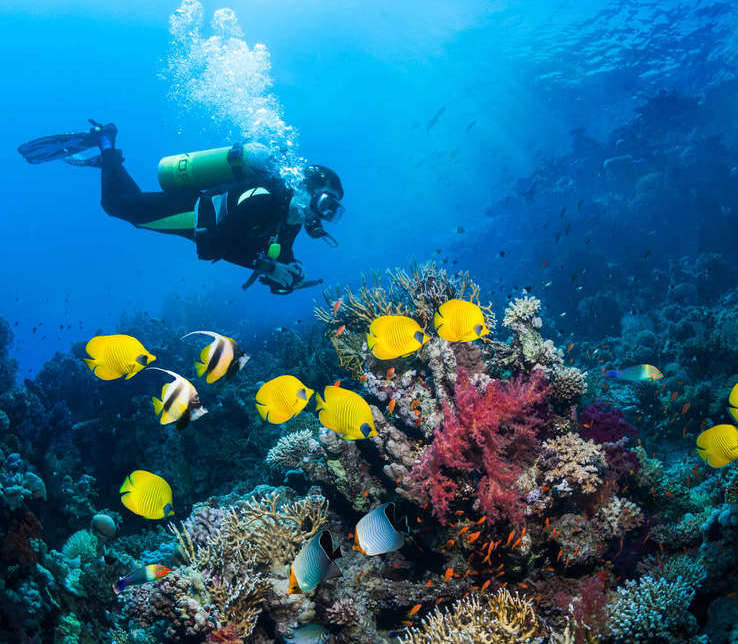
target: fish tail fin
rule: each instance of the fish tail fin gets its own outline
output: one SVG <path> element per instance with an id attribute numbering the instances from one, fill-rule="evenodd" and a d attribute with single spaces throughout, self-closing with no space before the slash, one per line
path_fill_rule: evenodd
<path id="1" fill-rule="evenodd" d="M 316 396 L 316 412 L 321 410 L 325 408 L 325 402 L 319 393 L 317 393 Z"/>
<path id="2" fill-rule="evenodd" d="M 115 594 L 117 595 L 125 589 L 126 585 L 125 579 L 121 578 L 116 582 L 112 584 L 112 588 Z"/>
<path id="3" fill-rule="evenodd" d="M 441 315 L 437 312 L 434 313 L 433 322 L 434 328 L 437 329 L 443 324 L 443 319 Z"/>
<path id="4" fill-rule="evenodd" d="M 244 354 L 242 354 L 238 359 L 237 364 L 238 362 L 238 370 L 244 369 L 243 368 L 250 359 L 250 355 Z"/>
<path id="5" fill-rule="evenodd" d="M 328 566 L 326 572 L 325 579 L 329 579 L 342 576 L 342 573 L 335 561 L 331 561 Z"/>
<path id="6" fill-rule="evenodd" d="M 96 365 L 96 360 L 93 358 L 83 358 L 83 360 L 86 364 L 89 367 L 90 371 L 94 373 Z"/>
<path id="7" fill-rule="evenodd" d="M 302 590 L 300 588 L 292 567 L 290 568 L 289 581 L 288 594 L 302 594 Z"/>
<path id="8" fill-rule="evenodd" d="M 190 421 L 194 421 L 206 414 L 208 410 L 201 406 L 197 407 L 191 409 L 189 413 L 190 413 Z"/>
<path id="9" fill-rule="evenodd" d="M 159 399 L 155 397 L 152 397 L 153 406 L 154 406 L 155 415 L 158 416 L 162 413 L 163 407 L 163 402 Z"/>
<path id="10" fill-rule="evenodd" d="M 370 333 L 366 334 L 367 345 L 370 351 L 373 350 L 373 349 L 377 342 L 377 338 Z"/>
<path id="11" fill-rule="evenodd" d="M 207 367 L 204 363 L 197 361 L 195 361 L 195 369 L 198 377 L 202 377 L 205 372 Z"/>

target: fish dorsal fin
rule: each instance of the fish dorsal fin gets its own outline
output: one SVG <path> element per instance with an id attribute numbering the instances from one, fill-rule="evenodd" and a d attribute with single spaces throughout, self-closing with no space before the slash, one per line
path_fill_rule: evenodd
<path id="1" fill-rule="evenodd" d="M 182 340 L 192 335 L 196 334 L 200 334 L 209 336 L 216 340 L 225 337 L 220 334 L 210 331 L 199 330 L 190 332 L 181 337 Z"/>

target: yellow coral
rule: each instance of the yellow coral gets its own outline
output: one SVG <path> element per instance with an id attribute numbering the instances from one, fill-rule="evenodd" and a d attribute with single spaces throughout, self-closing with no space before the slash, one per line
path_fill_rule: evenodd
<path id="1" fill-rule="evenodd" d="M 467 644 L 471 642 L 483 644 L 511 644 L 540 642 L 544 639 L 537 634 L 542 631 L 542 625 L 531 603 L 503 589 L 491 596 L 472 595 L 458 601 L 447 611 L 438 608 L 432 613 L 424 618 L 419 628 L 410 628 L 401 640 L 405 644 Z"/>

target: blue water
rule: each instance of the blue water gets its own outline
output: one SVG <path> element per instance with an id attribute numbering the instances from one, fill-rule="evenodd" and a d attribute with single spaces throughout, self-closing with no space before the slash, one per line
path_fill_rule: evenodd
<path id="1" fill-rule="evenodd" d="M 584 126 L 593 137 L 602 136 L 631 116 L 643 96 L 657 88 L 699 90 L 731 73 L 734 13 L 727 4 L 667 2 L 527 3 L 525 8 L 507 2 L 348 3 L 259 1 L 233 4 L 248 44 L 265 43 L 271 56 L 273 89 L 287 123 L 298 131 L 299 153 L 337 169 L 345 184 L 347 216 L 331 230 L 342 245 L 335 251 L 301 235 L 295 249 L 309 276 L 332 281 L 355 281 L 361 271 L 424 259 L 451 244 L 466 269 L 480 262 L 479 247 L 467 254 L 467 241 L 481 231 L 501 242 L 515 237 L 515 221 L 491 223 L 482 213 L 540 161 L 567 150 L 570 129 Z M 83 128 L 88 117 L 117 123 L 129 171 L 144 189 L 156 189 L 155 166 L 161 155 L 229 143 L 220 137 L 227 127 L 168 99 L 169 83 L 162 75 L 168 54 L 168 18 L 178 4 L 134 2 L 114 7 L 92 2 L 4 3 L 0 11 L 0 52 L 6 64 L 3 75 L 6 117 L 0 124 L 0 150 L 6 193 L 3 214 L 3 314 L 14 325 L 22 376 L 33 373 L 49 356 L 100 329 L 109 329 L 124 311 L 143 310 L 159 316 L 168 298 L 206 296 L 214 314 L 233 315 L 255 324 L 280 325 L 309 317 L 314 291 L 276 299 L 255 287 L 244 295 L 237 286 L 246 278 L 244 269 L 198 262 L 191 243 L 138 230 L 104 214 L 99 205 L 98 172 L 55 163 L 32 168 L 14 152 L 20 142 L 44 134 Z M 430 131 L 426 125 L 441 108 L 446 108 Z M 206 2 L 207 17 L 221 5 Z M 466 229 L 465 237 L 454 237 L 458 225 Z M 225 312 L 224 297 L 234 300 Z"/>
<path id="2" fill-rule="evenodd" d="M 0 439 L 0 633 L 69 643 L 97 641 L 137 624 L 149 630 L 134 641 L 182 641 L 189 622 L 171 624 L 145 599 L 175 579 L 203 578 L 211 593 L 227 576 L 213 566 L 185 572 L 164 522 L 137 517 L 119 504 L 119 481 L 137 468 L 157 472 L 171 484 L 177 514 L 200 546 L 213 534 L 227 534 L 225 508 L 241 508 L 255 485 L 298 499 L 317 490 L 330 502 L 330 526 L 344 549 L 343 577 L 283 610 L 288 560 L 247 562 L 242 552 L 224 563 L 244 565 L 238 580 L 262 571 L 274 586 L 256 635 L 275 642 L 308 618 L 291 613 L 313 600 L 318 620 L 344 641 L 393 641 L 401 628 L 478 589 L 499 593 L 505 584 L 534 602 L 546 632 L 563 631 L 569 600 L 598 635 L 635 638 L 643 624 L 677 616 L 664 641 L 732 641 L 719 616 L 736 614 L 737 463 L 719 469 L 698 457 L 694 444 L 728 418 L 726 402 L 738 378 L 738 270 L 735 263 L 738 181 L 738 3 L 718 0 L 236 0 L 225 9 L 221 1 L 4 0 L 0 7 L 2 209 L 0 213 L 0 359 Z M 230 264 L 199 261 L 192 241 L 136 228 L 105 213 L 100 204 L 100 171 L 56 162 L 29 166 L 17 152 L 18 145 L 39 136 L 86 129 L 88 118 L 115 123 L 126 167 L 143 190 L 157 190 L 156 163 L 163 156 L 256 140 L 270 147 L 285 182 L 296 185 L 304 162 L 324 164 L 339 173 L 345 190 L 343 219 L 324 225 L 339 247 L 300 234 L 293 248 L 308 277 L 324 285 L 277 297 L 260 284 L 241 290 L 251 271 Z M 362 345 L 369 319 L 337 301 L 339 289 L 360 287 L 363 277 L 431 260 L 450 274 L 467 270 L 497 315 L 497 329 L 483 342 L 449 344 L 426 323 L 429 345 L 410 357 L 377 362 Z M 124 327 L 159 356 L 156 365 L 192 377 L 209 414 L 183 431 L 161 426 L 150 410 L 162 373 L 149 371 L 129 382 L 97 380 L 78 359 L 85 341 Z M 253 400 L 263 383 L 289 372 L 317 391 L 338 379 L 373 406 L 380 438 L 346 444 L 316 419 L 312 402 L 299 417 L 278 426 L 261 422 Z M 358 555 L 347 538 L 365 510 L 391 500 L 409 522 L 407 546 L 372 562 Z M 193 376 L 196 341 L 179 342 L 180 331 L 210 329 L 231 335 L 253 359 L 235 379 L 211 384 Z M 115 597 L 109 585 L 145 560 L 176 568 L 172 577 Z M 625 580 L 649 588 L 659 565 L 677 580 L 671 596 L 638 614 Z M 664 372 L 661 382 L 608 381 L 603 372 L 643 364 Z M 85 531 L 98 511 L 114 517 L 121 539 L 105 546 Z M 519 309 L 503 328 L 506 306 L 525 294 L 541 298 L 542 309 L 526 317 Z M 209 621 L 189 642 L 239 621 L 206 606 Z M 373 607 L 367 622 L 341 622 L 345 600 Z M 712 451 L 723 458 L 738 430 L 723 427 Z M 292 430 L 308 430 L 287 438 L 290 454 L 266 453 Z M 585 463 L 596 481 L 588 488 L 572 473 Z M 314 320 L 325 286 L 331 315 Z M 88 539 L 87 560 L 77 558 L 72 545 Z M 286 541 L 302 547 L 305 525 Z M 414 318 L 428 314 L 413 300 Z M 14 335 L 7 348 L 4 319 Z M 448 294 L 428 299 L 437 308 Z M 353 371 L 338 365 L 353 356 Z"/>

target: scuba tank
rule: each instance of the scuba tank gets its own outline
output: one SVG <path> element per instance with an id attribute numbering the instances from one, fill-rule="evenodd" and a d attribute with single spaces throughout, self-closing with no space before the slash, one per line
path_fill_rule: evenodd
<path id="1" fill-rule="evenodd" d="M 197 191 L 235 182 L 243 178 L 247 169 L 247 153 L 245 144 L 237 143 L 230 147 L 223 147 L 175 155 L 167 156 L 160 160 L 157 173 L 160 186 L 165 191 L 173 191 L 186 190 Z"/>

